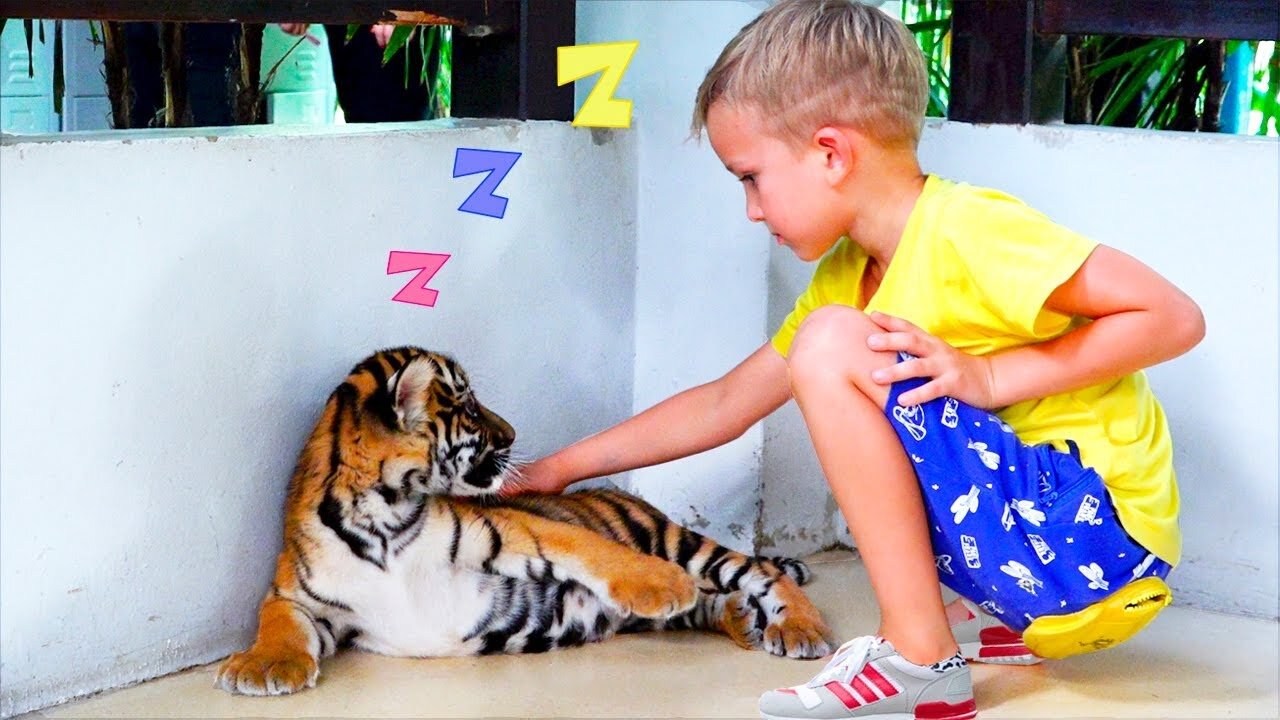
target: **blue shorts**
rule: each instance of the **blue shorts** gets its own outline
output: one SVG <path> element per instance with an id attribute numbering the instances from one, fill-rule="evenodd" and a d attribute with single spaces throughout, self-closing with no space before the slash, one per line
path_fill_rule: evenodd
<path id="1" fill-rule="evenodd" d="M 1049 445 L 1026 446 L 997 416 L 948 397 L 937 398 L 920 406 L 898 406 L 899 395 L 928 381 L 923 377 L 893 383 L 885 410 L 914 467 L 921 488 L 940 582 L 1020 632 L 1039 616 L 1070 614 L 1092 605 L 1131 581 L 1148 576 L 1166 577 L 1172 567 L 1133 540 L 1122 527 L 1099 473 L 1083 466 L 1073 442 L 1065 453 Z"/>

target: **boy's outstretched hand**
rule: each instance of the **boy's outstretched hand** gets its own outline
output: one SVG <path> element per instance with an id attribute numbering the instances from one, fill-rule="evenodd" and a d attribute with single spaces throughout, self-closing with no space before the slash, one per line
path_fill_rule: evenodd
<path id="1" fill-rule="evenodd" d="M 506 481 L 498 492 L 501 497 L 508 497 L 525 493 L 554 494 L 562 493 L 567 484 L 555 473 L 551 471 L 544 459 L 518 467 L 516 478 Z"/>
<path id="2" fill-rule="evenodd" d="M 915 358 L 872 372 L 872 381 L 882 385 L 889 385 L 897 381 L 917 377 L 933 378 L 929 382 L 899 396 L 899 404 L 906 406 L 917 405 L 942 396 L 949 396 L 980 409 L 989 409 L 995 406 L 995 384 L 990 362 L 986 357 L 974 356 L 957 350 L 938 338 L 927 333 L 905 319 L 873 311 L 868 317 L 887 332 L 868 335 L 868 347 L 878 351 L 900 351 L 910 353 Z"/>

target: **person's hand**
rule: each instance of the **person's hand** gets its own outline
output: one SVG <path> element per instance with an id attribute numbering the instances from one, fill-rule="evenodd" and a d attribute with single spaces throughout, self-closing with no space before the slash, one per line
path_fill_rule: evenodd
<path id="1" fill-rule="evenodd" d="M 305 35 L 309 27 L 309 23 L 280 23 L 279 26 L 284 33 L 294 36 L 300 36 Z"/>
<path id="2" fill-rule="evenodd" d="M 873 311 L 868 317 L 887 332 L 871 334 L 866 341 L 872 350 L 908 352 L 916 358 L 873 371 L 871 380 L 882 385 L 889 385 L 897 381 L 917 377 L 932 378 L 929 382 L 899 396 L 899 404 L 906 406 L 918 405 L 941 396 L 949 396 L 980 409 L 991 409 L 994 405 L 995 384 L 990 361 L 984 357 L 970 355 L 954 348 L 938 338 L 927 333 L 904 319 Z"/>
<path id="3" fill-rule="evenodd" d="M 545 458 L 544 459 L 520 466 L 517 471 L 517 477 L 503 484 L 499 492 L 501 496 L 506 497 L 526 493 L 551 494 L 560 494 L 568 484 L 552 469 Z"/>

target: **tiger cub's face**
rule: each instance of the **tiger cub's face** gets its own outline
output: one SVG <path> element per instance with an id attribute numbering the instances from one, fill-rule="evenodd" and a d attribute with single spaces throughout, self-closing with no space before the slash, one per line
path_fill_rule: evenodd
<path id="1" fill-rule="evenodd" d="M 407 356 L 407 361 L 386 379 L 381 399 L 370 398 L 365 408 L 380 416 L 382 427 L 391 431 L 381 433 L 380 471 L 383 484 L 402 491 L 441 495 L 470 496 L 496 494 L 507 478 L 511 465 L 509 455 L 516 433 L 505 420 L 479 402 L 460 366 L 450 357 L 413 348 L 382 352 L 370 359 Z"/>

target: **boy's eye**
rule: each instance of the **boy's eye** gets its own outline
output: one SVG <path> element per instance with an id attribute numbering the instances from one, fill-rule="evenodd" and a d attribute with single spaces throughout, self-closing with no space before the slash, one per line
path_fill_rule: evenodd
<path id="1" fill-rule="evenodd" d="M 740 178 L 741 182 L 748 183 L 755 183 L 755 178 L 754 174 L 747 174 Z"/>

